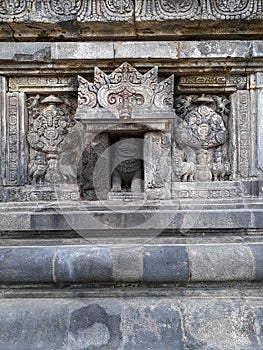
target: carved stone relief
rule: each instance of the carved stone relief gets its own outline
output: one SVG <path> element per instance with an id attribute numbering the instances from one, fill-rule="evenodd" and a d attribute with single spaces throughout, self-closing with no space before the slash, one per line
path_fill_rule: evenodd
<path id="1" fill-rule="evenodd" d="M 195 76 L 186 76 L 180 77 L 178 85 L 178 90 L 184 92 L 191 92 L 189 93 L 198 92 L 211 92 L 215 91 L 216 92 L 220 91 L 225 92 L 230 92 L 245 88 L 248 79 L 244 76 L 240 76 L 234 75 L 230 76 L 214 75 L 197 75 Z"/>
<path id="2" fill-rule="evenodd" d="M 211 12 L 216 18 L 223 19 L 230 19 L 247 18 L 251 16 L 257 8 L 257 1 L 251 0 L 211 0 L 210 4 Z"/>
<path id="3" fill-rule="evenodd" d="M 199 4 L 197 0 L 173 0 L 169 1 L 161 0 L 137 0 L 137 11 L 141 14 L 141 18 L 146 20 L 167 19 L 172 19 L 176 18 L 185 19 L 189 19 L 197 16 L 201 13 L 201 9 Z"/>
<path id="4" fill-rule="evenodd" d="M 29 176 L 33 184 L 38 184 L 51 183 L 49 184 L 59 183 L 66 180 L 69 183 L 77 179 L 77 175 L 75 174 L 67 168 L 67 171 L 63 171 L 63 165 L 60 169 L 61 161 L 61 156 L 65 150 L 65 137 L 71 130 L 75 123 L 72 113 L 72 105 L 69 96 L 63 96 L 63 99 L 57 96 L 51 95 L 41 99 L 40 95 L 28 97 L 29 120 L 31 125 L 27 138 L 32 150 L 30 153 L 31 159 L 29 167 Z"/>
<path id="5" fill-rule="evenodd" d="M 142 21 L 182 19 L 225 19 L 262 18 L 261 0 L 192 0 L 135 0 L 135 10 L 133 0 L 17 0 L 13 1 L 9 0 L 0 0 L 0 20 L 5 21 L 21 21 L 44 22 L 48 20 L 54 22 L 75 19 L 81 22 L 86 22 L 95 21 L 99 22 L 108 21 L 133 21 L 135 12 L 135 20 Z"/>
<path id="6" fill-rule="evenodd" d="M 109 163 L 110 161 L 108 152 L 106 152 L 109 146 L 109 136 L 105 133 L 101 133 L 95 137 L 92 141 L 88 143 L 84 150 L 82 154 L 81 167 L 80 165 L 79 173 L 81 189 L 82 197 L 87 200 L 106 199 L 108 193 L 110 189 L 110 170 Z"/>
<path id="7" fill-rule="evenodd" d="M 126 119 L 130 119 L 135 116 L 139 116 L 143 118 L 148 118 L 152 116 L 154 112 L 168 112 L 172 110 L 173 102 L 173 94 L 174 86 L 173 75 L 158 84 L 158 71 L 156 67 L 152 69 L 145 74 L 141 74 L 136 68 L 132 67 L 129 63 L 126 62 L 121 65 L 112 73 L 108 75 L 103 72 L 99 68 L 95 68 L 95 75 L 94 83 L 91 83 L 82 77 L 79 77 L 79 109 L 81 114 L 81 107 L 89 108 L 90 114 L 95 106 L 95 118 L 101 112 L 103 113 L 102 109 L 111 113 L 111 118 Z M 147 110 L 152 113 L 142 114 L 141 111 L 145 112 Z"/>
<path id="8" fill-rule="evenodd" d="M 21 19 L 25 20 L 28 16 L 28 9 L 31 9 L 31 1 L 29 0 L 16 0 L 12 1 L 8 0 L 1 0 L 0 3 L 0 18 L 7 19 L 15 18 L 18 19 L 22 20 Z"/>
<path id="9" fill-rule="evenodd" d="M 225 96 L 211 95 L 204 95 L 191 95 L 181 96 L 176 99 L 176 111 L 178 116 L 175 131 L 175 142 L 173 145 L 173 154 L 172 159 L 174 180 L 183 182 L 192 181 L 202 182 L 209 181 L 222 181 L 230 178 L 231 173 L 228 156 L 227 142 L 228 138 L 227 121 L 229 113 L 229 106 L 230 102 Z"/>
<path id="10" fill-rule="evenodd" d="M 5 146 L 5 150 L 3 153 L 3 161 L 5 169 L 4 172 L 6 175 L 3 184 L 9 186 L 15 186 L 24 185 L 25 181 L 25 162 L 24 164 L 23 159 L 25 152 L 25 141 L 24 143 L 25 135 L 24 107 L 24 93 L 13 92 L 11 93 L 7 93 L 6 98 L 6 114 L 4 124 L 5 135 L 6 141 Z"/>
<path id="11" fill-rule="evenodd" d="M 108 145 L 111 145 L 108 157 L 112 164 L 104 173 L 111 172 L 107 179 L 111 186 L 109 195 L 109 199 L 143 198 L 143 191 L 150 198 L 170 198 L 171 154 L 171 125 L 174 119 L 173 100 L 173 76 L 159 82 L 157 66 L 143 74 L 128 63 L 123 63 L 110 74 L 103 73 L 99 68 L 95 68 L 94 84 L 79 76 L 79 85 L 78 106 L 76 118 L 86 126 L 87 131 L 92 135 L 85 153 L 86 165 L 84 164 L 84 173 L 91 172 L 94 167 L 91 159 L 98 158 L 93 156 L 100 143 L 92 145 L 94 135 L 103 130 L 108 138 Z M 94 185 L 90 179 L 95 177 L 89 173 L 89 176 L 83 176 L 84 182 L 82 188 L 92 190 Z"/>

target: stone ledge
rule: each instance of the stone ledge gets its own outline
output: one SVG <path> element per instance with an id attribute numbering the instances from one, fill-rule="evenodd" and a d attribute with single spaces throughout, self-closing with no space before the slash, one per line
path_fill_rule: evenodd
<path id="1" fill-rule="evenodd" d="M 263 57 L 263 40 L 219 40 L 215 41 L 209 40 L 201 41 L 128 41 L 124 42 L 120 41 L 94 42 L 59 42 L 55 43 L 49 42 L 38 42 L 32 43 L 28 42 L 20 43 L 0 43 L 1 53 L 0 60 L 6 61 L 25 62 L 29 61 L 42 62 L 46 62 L 62 60 L 110 60 L 117 60 L 156 59 L 161 58 L 165 60 L 192 59 L 235 59 L 241 59 L 245 60 Z"/>
<path id="2" fill-rule="evenodd" d="M 146 297 L 108 297 L 101 299 L 99 290 L 96 297 L 67 299 L 63 298 L 53 298 L 1 299 L 0 307 L 1 348 L 7 350 L 34 350 L 38 349 L 61 350 L 84 349 L 135 350 L 156 349 L 160 350 L 207 349 L 226 350 L 235 349 L 258 350 L 262 349 L 263 335 L 262 321 L 263 299 L 254 290 L 253 297 L 243 297 L 234 291 L 230 297 L 222 288 L 220 296 L 212 294 L 204 297 L 201 289 L 198 296 L 192 297 L 174 296 L 170 289 L 170 295 L 161 298 L 152 294 L 148 288 Z"/>
<path id="3" fill-rule="evenodd" d="M 81 284 L 108 283 L 112 284 L 121 282 L 132 283 L 136 282 L 143 283 L 203 282 L 248 281 L 263 281 L 263 244 L 259 243 L 250 244 L 238 243 L 215 243 L 209 244 L 153 245 L 149 244 L 129 246 L 122 245 L 96 246 L 85 245 L 63 246 L 30 246 L 24 247 L 18 246 L 0 247 L 0 254 L 1 267 L 0 274 L 0 284 L 41 284 L 45 283 L 58 284 Z"/>
<path id="4" fill-rule="evenodd" d="M 138 237 L 153 237 L 160 233 L 165 229 L 169 229 L 187 231 L 191 229 L 204 229 L 204 228 L 221 230 L 234 229 L 263 229 L 263 218 L 262 205 L 261 201 L 251 203 L 230 201 L 229 206 L 219 201 L 215 204 L 205 199 L 197 203 L 193 204 L 191 200 L 179 203 L 177 202 L 172 202 L 167 207 L 164 202 L 154 205 L 136 202 L 137 207 L 125 206 L 123 202 L 118 203 L 119 207 L 109 206 L 110 207 L 93 208 L 85 207 L 82 202 L 80 207 L 73 203 L 72 207 L 64 208 L 55 203 L 55 207 L 51 210 L 52 204 L 31 204 L 31 206 L 25 206 L 19 209 L 18 207 L 12 209 L 7 205 L 1 205 L 0 222 L 0 231 L 8 231 L 11 238 L 13 233 L 17 233 L 25 231 L 47 231 L 75 231 L 81 235 L 89 238 L 102 237 L 109 237 L 109 233 L 114 238 L 119 238 L 121 242 L 123 237 L 128 238 L 133 236 Z M 123 236 L 123 230 L 127 233 Z"/>

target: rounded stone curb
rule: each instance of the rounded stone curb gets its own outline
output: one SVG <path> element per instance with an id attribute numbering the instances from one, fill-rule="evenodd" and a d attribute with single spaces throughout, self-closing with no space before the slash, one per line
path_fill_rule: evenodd
<path id="1" fill-rule="evenodd" d="M 240 281 L 263 281 L 263 244 L 256 243 L 252 244 L 215 244 L 150 245 L 127 247 L 77 245 L 73 246 L 56 246 L 22 247 L 13 246 L 0 248 L 0 284 L 54 283 L 112 283 L 123 282 L 132 283 L 136 282 L 149 283 L 197 282 Z"/>

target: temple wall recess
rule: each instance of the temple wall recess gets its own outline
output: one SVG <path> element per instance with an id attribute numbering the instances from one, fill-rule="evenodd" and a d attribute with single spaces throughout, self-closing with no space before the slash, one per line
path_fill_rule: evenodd
<path id="1" fill-rule="evenodd" d="M 160 77 L 156 66 L 143 73 L 128 63 L 123 63 L 109 74 L 97 67 L 94 70 L 94 82 L 88 81 L 85 74 L 77 76 L 64 76 L 12 77 L 8 79 L 8 92 L 2 91 L 3 108 L 2 133 L 2 153 L 5 161 L 2 165 L 2 201 L 52 200 L 61 196 L 66 200 L 82 198 L 86 200 L 143 199 L 149 200 L 190 198 L 204 196 L 208 198 L 219 197 L 239 197 L 245 195 L 242 191 L 242 181 L 251 180 L 256 168 L 260 171 L 261 158 L 253 156 L 249 148 L 253 123 L 249 112 L 251 94 L 247 87 L 247 77 L 243 75 L 173 75 Z M 1 81 L 5 84 L 5 78 Z"/>

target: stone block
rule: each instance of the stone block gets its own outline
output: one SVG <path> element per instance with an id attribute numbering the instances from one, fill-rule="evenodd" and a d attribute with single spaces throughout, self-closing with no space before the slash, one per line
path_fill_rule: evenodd
<path id="1" fill-rule="evenodd" d="M 179 42 L 171 41 L 156 42 L 152 41 L 144 42 L 119 42 L 114 42 L 115 58 L 118 59 L 123 59 L 146 58 L 150 58 L 157 59 L 155 58 L 170 59 L 178 59 L 178 54 Z"/>
<path id="2" fill-rule="evenodd" d="M 103 44 L 100 42 L 73 43 L 61 43 L 51 44 L 51 57 L 53 60 L 57 60 L 88 59 L 92 60 L 95 59 L 114 59 L 114 47 L 112 41 L 107 42 L 103 42 Z"/>
<path id="3" fill-rule="evenodd" d="M 198 59 L 207 58 L 215 59 L 224 58 L 245 58 L 251 56 L 251 42 L 247 41 L 232 41 L 230 40 L 226 41 L 222 40 L 220 41 L 189 41 L 181 42 L 179 53 L 179 58 L 194 58 Z"/>
<path id="4" fill-rule="evenodd" d="M 57 249 L 54 261 L 54 282 L 69 283 L 103 282 L 110 282 L 112 279 L 112 260 L 109 248 L 97 247 L 78 247 L 77 249 L 73 247 L 62 247 Z"/>
<path id="5" fill-rule="evenodd" d="M 254 279 L 257 280 L 262 280 L 263 278 L 263 245 L 261 244 L 253 244 L 249 245 L 249 247 L 251 250 L 253 255 L 255 267 Z"/>
<path id="6" fill-rule="evenodd" d="M 32 213 L 31 218 L 31 230 L 42 230 L 44 227 L 46 231 L 55 230 L 71 230 L 70 222 L 67 220 L 67 216 L 66 216 L 52 212 L 48 214 L 44 213 Z"/>
<path id="7" fill-rule="evenodd" d="M 135 282 L 142 281 L 143 275 L 143 247 L 139 246 L 134 246 L 136 247 L 131 246 L 125 247 L 127 246 L 122 246 L 115 248 L 115 247 L 111 250 L 113 267 L 113 281 Z"/>
<path id="8" fill-rule="evenodd" d="M 191 269 L 190 271 L 191 277 L 191 281 L 213 281 L 248 280 L 253 280 L 255 268 L 253 256 L 250 248 L 247 246 L 236 244 L 234 245 L 229 243 L 228 245 L 224 244 L 205 245 L 191 245 L 188 247 L 188 251 Z"/>
<path id="9" fill-rule="evenodd" d="M 188 257 L 185 246 L 145 246 L 144 251 L 143 274 L 143 281 L 148 282 L 169 282 L 184 281 L 188 281 L 189 277 L 189 264 Z"/>
<path id="10" fill-rule="evenodd" d="M 29 299 L 25 300 L 21 299 L 14 299 L 7 302 L 4 300 L 0 300 L 0 325 L 1 329 L 0 336 L 0 348 L 7 350 L 39 350 L 43 349 L 56 350 L 70 349 L 64 347 L 67 341 L 69 316 L 68 303 L 64 301 L 57 300 L 49 303 L 48 300 Z"/>
<path id="11" fill-rule="evenodd" d="M 233 349 L 261 350 L 261 346 L 258 341 L 254 326 L 254 315 L 250 308 L 243 302 L 239 298 L 236 302 L 224 297 L 223 299 L 189 300 L 184 300 L 180 302 L 182 315 L 184 326 L 185 344 L 185 348 L 193 350 L 202 349 L 228 350 Z"/>
<path id="12" fill-rule="evenodd" d="M 52 281 L 52 264 L 54 252 L 54 249 L 50 247 L 43 247 L 39 248 L 35 247 L 2 247 L 0 250 L 0 261 L 1 265 L 0 274 L 0 279 L 1 283 L 20 283 L 24 284 L 31 283 L 43 283 Z"/>
<path id="13" fill-rule="evenodd" d="M 176 302 L 155 300 L 138 298 L 138 301 L 129 301 L 123 305 L 122 319 L 123 339 L 122 350 L 147 350 L 169 350 L 182 349 L 184 348 L 182 326 L 179 307 Z"/>

